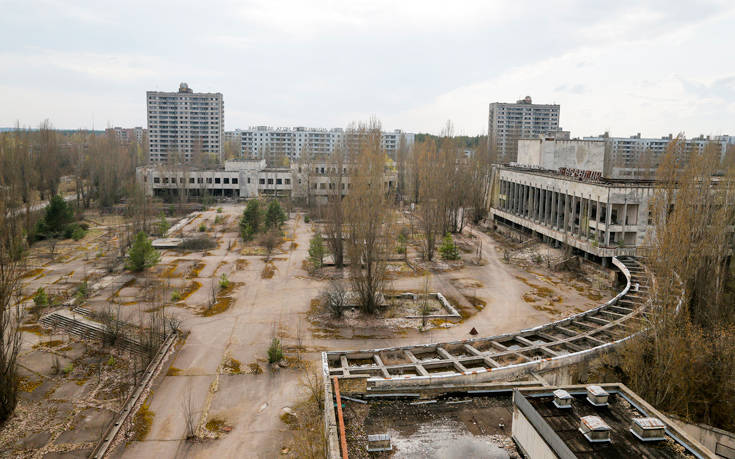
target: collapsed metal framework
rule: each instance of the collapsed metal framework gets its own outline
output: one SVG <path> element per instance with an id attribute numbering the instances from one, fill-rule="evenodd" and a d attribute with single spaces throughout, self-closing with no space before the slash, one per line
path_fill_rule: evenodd
<path id="1" fill-rule="evenodd" d="M 541 371 L 576 363 L 628 339 L 642 329 L 642 311 L 648 298 L 649 288 L 649 276 L 643 264 L 634 257 L 613 258 L 613 263 L 625 277 L 626 284 L 623 290 L 603 305 L 558 321 L 508 334 L 442 343 L 357 351 L 331 351 L 322 353 L 324 374 L 330 377 L 367 377 L 369 386 L 378 387 L 396 385 L 425 385 L 439 383 L 490 381 L 515 376 L 533 371 Z"/>

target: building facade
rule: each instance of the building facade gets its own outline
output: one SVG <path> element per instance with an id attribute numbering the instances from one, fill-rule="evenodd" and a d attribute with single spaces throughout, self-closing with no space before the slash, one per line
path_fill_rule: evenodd
<path id="1" fill-rule="evenodd" d="M 561 132 L 559 125 L 560 106 L 555 104 L 533 104 L 531 97 L 527 97 L 514 103 L 503 103 L 499 102 L 491 103 L 489 107 L 488 132 L 490 147 L 495 149 L 502 162 L 515 162 L 517 158 L 517 141 L 522 138 L 534 138 L 544 135 Z"/>
<path id="2" fill-rule="evenodd" d="M 604 141 L 607 147 L 611 172 L 615 177 L 623 178 L 641 177 L 648 178 L 653 177 L 661 159 L 670 143 L 676 139 L 672 134 L 659 138 L 645 138 L 639 133 L 634 136 L 628 137 L 612 137 L 605 135 L 594 137 L 585 137 L 584 140 L 599 141 Z M 677 153 L 685 161 L 691 154 L 702 154 L 708 144 L 716 144 L 723 159 L 729 147 L 735 149 L 735 136 L 722 135 L 718 136 L 701 136 L 684 140 Z"/>
<path id="3" fill-rule="evenodd" d="M 268 167 L 265 159 L 249 160 L 225 161 L 224 167 L 215 169 L 197 169 L 182 165 L 154 165 L 139 167 L 136 171 L 138 183 L 142 185 L 147 196 L 175 196 L 198 197 L 206 195 L 236 199 L 246 199 L 266 196 L 277 197 L 289 197 L 307 204 L 325 204 L 330 195 L 336 195 L 339 188 L 341 196 L 348 195 L 350 187 L 350 175 L 354 172 L 352 164 L 344 164 L 342 173 L 338 175 L 334 164 L 323 162 L 313 162 L 306 164 L 293 164 L 289 167 Z M 384 186 L 387 192 L 395 190 L 397 179 L 396 171 L 387 166 L 384 176 Z"/>
<path id="4" fill-rule="evenodd" d="M 221 159 L 224 137 L 224 108 L 222 93 L 194 93 L 186 83 L 181 83 L 178 92 L 167 92 L 147 91 L 147 108 L 149 159 L 151 163 L 165 162 L 171 159 L 190 161 L 192 156 L 199 153 L 213 155 Z"/>
<path id="5" fill-rule="evenodd" d="M 106 134 L 114 135 L 118 142 L 124 145 L 128 145 L 131 143 L 143 144 L 146 139 L 147 133 L 147 129 L 140 127 L 128 128 L 114 127 L 105 129 Z"/>
<path id="6" fill-rule="evenodd" d="M 237 130 L 227 135 L 234 139 L 239 137 L 241 142 L 241 152 L 244 158 L 257 159 L 266 159 L 269 163 L 273 163 L 275 158 L 283 157 L 294 160 L 310 155 L 310 157 L 328 156 L 334 152 L 336 148 L 344 145 L 346 134 L 342 128 L 321 129 L 301 127 L 289 128 L 275 128 L 267 126 L 258 126 L 243 130 Z M 381 146 L 390 157 L 394 158 L 402 142 L 408 147 L 414 143 L 414 134 L 399 130 L 388 132 L 383 132 L 381 138 Z"/>

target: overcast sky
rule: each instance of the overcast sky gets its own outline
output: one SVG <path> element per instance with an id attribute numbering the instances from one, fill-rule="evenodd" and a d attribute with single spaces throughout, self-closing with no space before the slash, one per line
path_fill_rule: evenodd
<path id="1" fill-rule="evenodd" d="M 735 0 L 687 2 L 675 0 L 459 1 L 274 1 L 77 1 L 0 0 L 0 126 L 36 126 L 45 118 L 59 128 L 103 128 L 109 126 L 146 126 L 145 90 L 176 90 L 182 80 L 196 91 L 224 93 L 226 131 L 256 125 L 338 127 L 375 115 L 387 129 L 438 133 L 449 118 L 458 134 L 477 134 L 486 132 L 489 102 L 511 102 L 530 94 L 536 103 L 561 103 L 561 125 L 575 136 L 595 135 L 607 130 L 616 136 L 669 134 L 735 134 Z"/>

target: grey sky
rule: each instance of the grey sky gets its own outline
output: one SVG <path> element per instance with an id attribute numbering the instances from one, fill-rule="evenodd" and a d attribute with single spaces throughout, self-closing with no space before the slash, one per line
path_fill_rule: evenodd
<path id="1" fill-rule="evenodd" d="M 145 125 L 145 90 L 175 90 L 183 80 L 195 90 L 224 93 L 226 130 L 264 124 L 291 126 L 335 127 L 376 115 L 385 128 L 438 133 L 449 118 L 459 134 L 479 134 L 487 129 L 488 102 L 514 100 L 530 94 L 537 103 L 561 103 L 561 125 L 575 136 L 594 135 L 609 129 L 613 135 L 662 135 L 684 131 L 687 135 L 735 133 L 735 61 L 734 56 L 735 4 L 732 0 L 689 2 L 673 0 L 629 1 L 406 1 L 255 1 L 141 2 L 0 0 L 0 126 L 35 125 L 47 118 L 58 128 Z"/>

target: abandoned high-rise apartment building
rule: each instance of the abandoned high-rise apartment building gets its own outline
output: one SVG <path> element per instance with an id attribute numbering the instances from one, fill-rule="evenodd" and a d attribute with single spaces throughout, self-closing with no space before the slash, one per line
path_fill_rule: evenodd
<path id="1" fill-rule="evenodd" d="M 173 154 L 181 157 L 170 159 L 189 161 L 195 154 L 212 155 L 221 160 L 223 148 L 224 118 L 223 94 L 219 93 L 196 93 L 185 83 L 181 83 L 178 92 L 168 92 L 150 91 L 146 92 L 147 108 L 149 158 L 151 163 L 166 162 Z"/>

